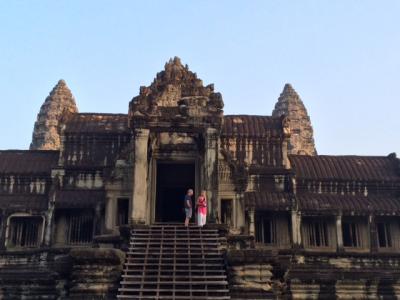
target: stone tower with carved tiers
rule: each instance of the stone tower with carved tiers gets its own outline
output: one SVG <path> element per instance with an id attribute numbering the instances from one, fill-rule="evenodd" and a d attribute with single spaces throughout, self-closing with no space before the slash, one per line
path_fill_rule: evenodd
<path id="1" fill-rule="evenodd" d="M 314 142 L 313 131 L 310 118 L 302 101 L 298 94 L 290 84 L 286 84 L 278 100 L 272 113 L 272 117 L 278 117 L 283 115 L 287 116 L 290 129 L 290 134 L 291 134 L 288 147 L 288 154 L 316 155 L 317 153 Z"/>
<path id="2" fill-rule="evenodd" d="M 70 114 L 78 113 L 78 109 L 74 98 L 69 88 L 64 80 L 59 80 L 42 105 L 39 112 L 35 123 L 32 137 L 32 141 L 30 146 L 30 150 L 58 150 L 60 147 L 60 130 L 62 125 Z"/>

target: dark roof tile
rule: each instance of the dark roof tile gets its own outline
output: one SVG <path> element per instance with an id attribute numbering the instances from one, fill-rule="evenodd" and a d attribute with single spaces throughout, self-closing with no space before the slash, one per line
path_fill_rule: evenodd
<path id="1" fill-rule="evenodd" d="M 51 174 L 51 169 L 57 166 L 58 159 L 59 155 L 59 151 L 43 150 L 5 150 L 0 152 L 0 174 Z"/>
<path id="2" fill-rule="evenodd" d="M 225 115 L 224 118 L 222 133 L 223 136 L 240 136 L 259 137 L 263 137 L 268 135 L 266 134 L 272 130 L 282 131 L 282 122 L 281 118 L 279 118 L 268 116 L 246 115 Z"/>
<path id="3" fill-rule="evenodd" d="M 338 180 L 367 180 L 390 181 L 400 181 L 400 175 L 397 173 L 395 161 L 389 157 L 381 156 L 336 156 L 320 155 L 316 156 L 298 155 L 289 155 L 291 165 L 295 172 L 297 177 L 301 179 L 306 179 L 325 180 L 329 179 Z"/>
<path id="4" fill-rule="evenodd" d="M 70 117 L 66 123 L 65 132 L 68 133 L 79 133 L 83 132 L 88 133 L 129 133 L 128 122 L 128 114 L 116 114 L 94 113 L 80 113 L 74 115 Z"/>
<path id="5" fill-rule="evenodd" d="M 304 193 L 296 195 L 296 197 L 300 211 L 308 211 L 322 213 L 342 212 L 355 214 L 364 213 L 362 214 L 369 213 L 400 214 L 400 198 L 388 195 L 371 195 L 367 196 L 359 195 L 324 194 L 323 194 Z"/>
<path id="6" fill-rule="evenodd" d="M 282 211 L 286 211 L 290 210 L 292 202 L 291 199 L 291 195 L 287 193 L 279 193 L 259 191 L 253 192 L 246 192 L 244 195 L 245 203 L 247 207 L 253 207 L 257 210 L 269 210 Z"/>

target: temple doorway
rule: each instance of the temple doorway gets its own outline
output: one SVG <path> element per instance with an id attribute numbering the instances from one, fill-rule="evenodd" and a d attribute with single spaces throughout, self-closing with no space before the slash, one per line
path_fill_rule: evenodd
<path id="1" fill-rule="evenodd" d="M 156 222 L 183 222 L 185 217 L 184 210 L 184 197 L 188 189 L 191 188 L 195 191 L 195 163 L 169 163 L 159 162 L 157 165 L 156 194 L 156 211 L 155 218 Z"/>

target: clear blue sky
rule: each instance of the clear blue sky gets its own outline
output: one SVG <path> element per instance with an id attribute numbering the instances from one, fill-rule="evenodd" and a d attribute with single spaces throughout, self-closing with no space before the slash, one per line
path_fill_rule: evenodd
<path id="1" fill-rule="evenodd" d="M 137 94 L 141 85 L 148 85 L 170 57 L 178 56 L 207 83 L 214 83 L 216 90 L 223 94 L 226 114 L 270 114 L 285 83 L 290 82 L 301 96 L 311 117 L 318 153 L 326 154 L 386 155 L 391 152 L 400 152 L 400 1 L 183 1 L 52 1 L 0 1 L 0 149 L 27 148 L 30 142 L 33 125 L 42 102 L 59 79 L 64 78 L 72 91 L 81 112 L 112 112 L 127 113 L 129 100 Z"/>

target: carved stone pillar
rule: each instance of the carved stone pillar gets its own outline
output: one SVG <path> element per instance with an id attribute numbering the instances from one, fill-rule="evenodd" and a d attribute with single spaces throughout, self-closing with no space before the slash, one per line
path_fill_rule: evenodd
<path id="1" fill-rule="evenodd" d="M 254 208 L 251 208 L 249 211 L 249 233 L 251 236 L 255 236 L 255 212 Z"/>
<path id="2" fill-rule="evenodd" d="M 207 192 L 208 198 L 208 208 L 208 215 L 210 222 L 214 223 L 218 221 L 218 170 L 217 166 L 218 158 L 217 160 L 218 148 L 218 134 L 216 128 L 208 128 L 205 135 L 205 139 L 204 176 L 204 180 L 203 185 Z"/>
<path id="3" fill-rule="evenodd" d="M 342 215 L 340 214 L 336 216 L 336 232 L 337 244 L 337 248 L 338 252 L 344 251 L 343 250 L 343 241 L 342 224 Z"/>
<path id="4" fill-rule="evenodd" d="M 243 192 L 241 193 L 237 193 L 236 196 L 236 229 L 237 229 L 241 231 L 244 229 L 245 225 L 245 211 L 244 198 L 244 194 Z"/>
<path id="5" fill-rule="evenodd" d="M 292 236 L 293 246 L 294 248 L 298 248 L 301 247 L 301 215 L 296 211 L 292 211 L 291 215 L 292 225 Z"/>
<path id="6" fill-rule="evenodd" d="M 44 233 L 44 245 L 47 247 L 51 245 L 51 236 L 53 224 L 52 224 L 54 220 L 53 221 L 54 207 L 55 209 L 54 193 L 52 196 L 52 200 L 49 204 L 49 206 L 48 210 L 45 215 L 45 220 L 44 224 L 45 228 Z"/>
<path id="7" fill-rule="evenodd" d="M 105 222 L 105 228 L 108 233 L 114 231 L 115 227 L 115 214 L 116 216 L 115 207 L 116 201 L 113 200 L 116 200 L 112 197 L 108 196 L 106 197 Z"/>
<path id="8" fill-rule="evenodd" d="M 370 251 L 373 253 L 378 251 L 377 231 L 375 220 L 375 216 L 371 214 L 368 219 L 369 238 L 370 242 Z"/>
<path id="9" fill-rule="evenodd" d="M 101 219 L 102 221 L 101 211 L 102 213 L 102 205 L 101 203 L 97 203 L 94 209 L 94 235 L 97 235 L 101 234 L 102 228 Z"/>
<path id="10" fill-rule="evenodd" d="M 134 160 L 133 193 L 131 209 L 131 216 L 130 220 L 132 224 L 144 224 L 146 221 L 147 193 L 147 177 L 148 163 L 147 161 L 148 149 L 149 129 L 135 129 L 135 139 Z"/>
<path id="11" fill-rule="evenodd" d="M 5 239 L 7 228 L 7 217 L 4 211 L 3 211 L 1 212 L 0 213 L 0 250 L 4 250 L 5 249 L 5 245 L 6 239 Z"/>

